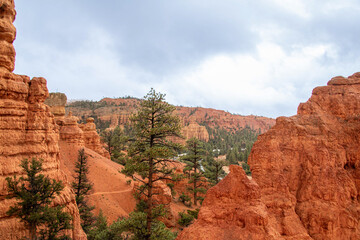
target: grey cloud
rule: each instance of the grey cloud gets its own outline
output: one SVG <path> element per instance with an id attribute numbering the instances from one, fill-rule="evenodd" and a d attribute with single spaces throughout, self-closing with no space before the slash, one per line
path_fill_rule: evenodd
<path id="1" fill-rule="evenodd" d="M 337 56 L 327 53 L 317 60 L 316 66 L 321 68 L 300 76 L 292 75 L 278 79 L 273 75 L 274 82 L 289 81 L 288 85 L 296 89 L 294 99 L 306 100 L 310 96 L 312 87 L 322 84 L 335 75 L 350 75 L 359 59 L 360 40 L 358 42 L 360 16 L 356 10 L 348 7 L 329 13 L 322 11 L 323 1 L 304 1 L 310 18 L 303 18 L 283 9 L 269 0 L 242 1 L 234 0 L 163 0 L 141 1 L 109 0 L 105 1 L 85 0 L 72 1 L 68 0 L 55 1 L 43 0 L 15 0 L 18 16 L 15 24 L 19 31 L 15 45 L 18 54 L 17 65 L 20 73 L 43 75 L 51 78 L 50 87 L 67 92 L 70 98 L 85 98 L 81 86 L 89 86 L 88 98 L 97 98 L 105 96 L 135 95 L 140 98 L 145 94 L 144 89 L 167 81 L 172 100 L 182 98 L 172 77 L 190 71 L 212 56 L 242 54 L 256 56 L 257 46 L 260 42 L 265 41 L 255 29 L 263 28 L 270 32 L 280 30 L 271 40 L 290 55 L 297 46 L 325 44 L 333 46 Z M 258 102 L 252 103 L 250 99 L 247 107 L 227 106 L 228 102 L 218 99 L 209 100 L 208 95 L 176 101 L 181 104 L 195 105 L 202 104 L 208 107 L 214 107 L 241 113 L 255 113 L 261 115 L 287 115 L 296 111 L 297 103 L 278 104 L 275 100 L 273 105 Z M 94 30 L 100 30 L 97 34 L 105 34 L 110 42 L 96 58 L 96 52 L 99 44 L 94 43 Z M 92 63 L 74 62 L 86 60 L 86 51 L 91 51 Z M 117 87 L 105 87 L 110 83 Z M 101 61 L 97 67 L 95 61 Z M 303 81 L 307 77 L 312 80 Z M 331 2 L 342 2 L 335 0 Z"/>

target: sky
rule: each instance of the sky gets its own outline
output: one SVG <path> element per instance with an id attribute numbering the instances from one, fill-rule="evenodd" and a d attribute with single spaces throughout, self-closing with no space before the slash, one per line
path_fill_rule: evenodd
<path id="1" fill-rule="evenodd" d="M 17 15 L 14 25 L 17 29 L 17 37 L 14 43 L 17 54 L 15 72 L 33 77 L 43 76 L 47 79 L 49 92 L 64 92 L 69 99 L 99 100 L 105 97 L 115 97 L 132 96 L 141 98 L 147 94 L 151 88 L 166 94 L 166 100 L 170 103 L 176 105 L 221 109 L 235 114 L 274 117 L 295 115 L 299 104 L 308 100 L 314 87 L 326 85 L 331 78 L 339 75 L 347 77 L 360 70 L 360 0 L 329 0 L 325 1 L 303 0 L 163 0 L 108 0 L 104 1 L 86 0 L 15 0 Z"/>

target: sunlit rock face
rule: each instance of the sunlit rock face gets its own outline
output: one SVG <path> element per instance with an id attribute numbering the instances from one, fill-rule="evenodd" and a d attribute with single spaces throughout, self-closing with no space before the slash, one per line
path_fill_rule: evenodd
<path id="1" fill-rule="evenodd" d="M 15 54 L 13 43 L 16 34 L 16 30 L 12 23 L 15 18 L 14 1 L 10 0 L 1 0 L 0 3 L 0 153 L 0 192 L 1 196 L 0 201 L 0 239 L 20 239 L 28 234 L 23 224 L 18 219 L 6 216 L 6 211 L 14 204 L 14 200 L 6 199 L 7 193 L 5 178 L 22 174 L 20 164 L 24 158 L 30 159 L 34 157 L 38 159 L 43 159 L 44 174 L 48 175 L 52 178 L 59 180 L 64 180 L 65 176 L 60 169 L 58 139 L 58 130 L 48 106 L 43 103 L 48 96 L 48 92 L 45 78 L 33 78 L 31 81 L 29 77 L 12 73 L 14 68 Z M 69 233 L 73 239 L 87 239 L 80 226 L 80 221 L 78 209 L 76 205 L 73 193 L 67 185 L 62 194 L 55 199 L 55 203 L 66 204 L 66 210 L 72 215 L 74 227 Z"/>
<path id="2" fill-rule="evenodd" d="M 278 118 L 274 127 L 259 137 L 257 142 L 253 146 L 249 161 L 251 167 L 253 180 L 249 181 L 239 169 L 232 168 L 230 175 L 208 192 L 199 214 L 199 220 L 181 233 L 177 239 L 328 239 L 332 240 L 349 239 L 360 239 L 360 147 L 360 73 L 356 73 L 348 78 L 336 77 L 330 80 L 327 86 L 315 88 L 310 99 L 305 103 L 300 104 L 296 116 Z"/>

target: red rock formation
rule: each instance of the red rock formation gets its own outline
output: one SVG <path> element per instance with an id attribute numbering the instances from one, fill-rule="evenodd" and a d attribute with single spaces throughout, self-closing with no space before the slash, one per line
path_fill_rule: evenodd
<path id="1" fill-rule="evenodd" d="M 196 123 L 190 123 L 189 125 L 182 127 L 181 132 L 181 133 L 183 137 L 169 137 L 169 139 L 170 141 L 184 145 L 185 145 L 187 140 L 194 137 L 200 140 L 205 141 L 209 141 L 209 134 L 205 126 L 202 126 L 195 122 Z"/>
<path id="2" fill-rule="evenodd" d="M 83 133 L 83 137 L 85 142 L 85 146 L 88 148 L 93 150 L 99 154 L 107 158 L 111 158 L 109 153 L 103 146 L 100 140 L 100 136 L 98 134 L 96 130 L 96 126 L 93 118 L 87 118 L 86 122 L 85 124 L 81 124 L 78 126 L 82 129 Z"/>
<path id="3" fill-rule="evenodd" d="M 78 121 L 79 121 L 78 117 L 72 116 L 71 112 L 68 116 L 64 117 L 62 121 L 58 122 L 60 128 L 59 137 L 60 135 L 60 140 L 71 144 L 75 144 L 84 147 L 84 136 L 83 132 L 79 126 Z"/>
<path id="4" fill-rule="evenodd" d="M 20 239 L 28 234 L 23 225 L 18 219 L 5 215 L 9 207 L 15 203 L 15 199 L 6 199 L 7 193 L 5 178 L 21 174 L 22 169 L 18 166 L 24 158 L 30 159 L 34 157 L 39 159 L 43 159 L 44 174 L 48 175 L 52 178 L 60 180 L 64 180 L 64 175 L 60 169 L 58 139 L 58 131 L 54 121 L 53 115 L 49 112 L 49 107 L 43 103 L 49 94 L 46 85 L 46 80 L 42 78 L 34 78 L 30 81 L 30 77 L 13 74 L 15 56 L 15 52 L 12 44 L 15 38 L 16 31 L 12 23 L 15 19 L 14 0 L 1 0 L 0 3 L 0 153 L 0 192 L 1 196 L 0 201 L 0 239 Z M 81 228 L 79 216 L 73 193 L 67 185 L 65 189 L 62 193 L 55 201 L 60 204 L 66 204 L 66 210 L 73 216 L 74 229 L 69 233 L 73 239 L 87 239 Z"/>
<path id="5" fill-rule="evenodd" d="M 244 116 L 231 114 L 225 111 L 196 107 L 177 107 L 175 112 L 180 118 L 183 128 L 182 132 L 185 137 L 185 140 L 179 140 L 171 139 L 180 143 L 184 143 L 188 139 L 192 137 L 196 137 L 201 139 L 207 141 L 211 138 L 204 125 L 205 124 L 212 128 L 219 127 L 227 130 L 228 131 L 236 131 L 246 127 L 249 127 L 255 130 L 259 130 L 263 133 L 270 129 L 275 124 L 275 120 L 270 118 L 254 116 Z M 141 100 L 137 99 L 118 99 L 104 98 L 98 103 L 98 107 L 94 110 L 72 106 L 67 106 L 67 111 L 72 111 L 75 116 L 82 117 L 88 117 L 95 114 L 101 121 L 110 123 L 110 129 L 118 126 L 122 127 L 130 123 L 129 117 L 136 112 L 136 109 L 139 105 Z"/>
<path id="6" fill-rule="evenodd" d="M 108 151 L 104 148 L 99 136 L 96 130 L 96 126 L 93 118 L 88 118 L 85 124 L 78 124 L 79 118 L 74 116 L 69 112 L 68 116 L 65 116 L 65 107 L 67 99 L 66 95 L 63 93 L 50 93 L 50 96 L 45 100 L 45 104 L 46 104 L 50 107 L 50 111 L 54 114 L 56 122 L 60 127 L 60 138 L 64 141 L 71 143 L 77 143 L 95 151 L 96 152 L 105 157 L 110 158 Z"/>
<path id="7" fill-rule="evenodd" d="M 189 139 L 193 137 L 203 141 L 209 141 L 209 135 L 207 131 L 205 126 L 200 126 L 198 123 L 194 122 L 195 123 L 190 123 L 190 124 L 182 128 L 182 135 L 186 138 L 184 139 Z"/>
<path id="8" fill-rule="evenodd" d="M 93 184 L 93 190 L 89 197 L 89 203 L 95 206 L 95 214 L 99 214 L 100 208 L 108 219 L 109 223 L 116 220 L 120 217 L 126 217 L 135 207 L 136 201 L 133 195 L 133 184 L 128 184 L 127 181 L 130 180 L 120 173 L 123 167 L 120 165 L 101 155 L 100 141 L 98 136 L 92 119 L 88 119 L 88 123 L 82 125 L 77 123 L 79 119 L 71 114 L 63 118 L 60 124 L 60 142 L 59 140 L 61 169 L 66 173 L 69 183 L 74 180 L 75 173 L 74 171 L 78 156 L 78 151 L 84 147 L 85 153 L 88 158 L 89 171 L 88 178 Z"/>
<path id="9" fill-rule="evenodd" d="M 251 115 L 247 116 L 235 115 L 225 111 L 212 109 L 208 108 L 194 107 L 177 107 L 176 113 L 182 121 L 184 125 L 191 123 L 191 122 L 204 123 L 211 127 L 218 126 L 229 131 L 235 131 L 248 126 L 252 129 L 257 130 L 261 129 L 262 134 L 268 130 L 275 124 L 275 120 L 270 118 L 255 116 Z"/>
<path id="10" fill-rule="evenodd" d="M 261 199 L 254 206 L 265 205 L 264 214 L 265 218 L 260 218 L 251 225 L 262 228 L 255 233 L 251 230 L 246 230 L 247 226 L 246 221 L 244 231 L 239 231 L 239 227 L 227 228 L 228 215 L 235 219 L 248 209 L 248 205 L 238 204 L 228 205 L 222 194 L 216 193 L 222 191 L 227 198 L 236 194 L 238 190 L 225 180 L 208 192 L 199 216 L 199 220 L 183 232 L 178 239 L 201 239 L 196 232 L 206 228 L 208 239 L 227 239 L 224 234 L 231 234 L 231 239 L 328 239 L 332 240 L 349 239 L 360 239 L 360 116 L 360 73 L 356 73 L 348 78 L 337 77 L 328 82 L 328 86 L 315 88 L 311 98 L 305 103 L 299 105 L 298 114 L 288 118 L 282 117 L 277 119 L 275 126 L 265 134 L 261 135 L 253 146 L 249 161 L 254 181 L 258 184 L 259 197 L 251 197 Z M 239 185 L 244 182 L 244 178 L 234 177 L 233 170 L 227 178 L 232 178 Z M 244 193 L 236 198 L 247 199 L 246 195 L 251 194 L 252 189 L 243 189 Z M 216 200 L 213 192 L 220 199 Z M 264 235 L 257 235 L 259 232 Z M 224 210 L 227 214 L 223 215 Z"/>
<path id="11" fill-rule="evenodd" d="M 248 179 L 243 169 L 239 166 L 232 165 L 230 168 L 231 173 L 225 177 L 225 179 L 207 192 L 206 197 L 199 213 L 198 219 L 195 224 L 186 229 L 179 235 L 178 239 L 216 240 L 225 239 L 230 239 L 234 240 L 241 239 L 279 239 L 280 235 L 273 230 L 269 223 L 269 218 L 265 204 L 261 202 L 259 187 L 253 180 Z"/>
<path id="12" fill-rule="evenodd" d="M 56 121 L 58 120 L 62 120 L 65 115 L 65 108 L 67 100 L 67 98 L 65 94 L 64 93 L 60 93 L 56 92 L 58 93 L 50 93 L 48 98 L 46 99 L 44 103 L 50 107 L 50 111 L 52 112 L 54 116 Z"/>

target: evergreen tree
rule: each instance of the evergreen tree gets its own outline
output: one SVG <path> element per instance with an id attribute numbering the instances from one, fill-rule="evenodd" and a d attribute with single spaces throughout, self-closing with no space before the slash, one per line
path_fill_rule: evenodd
<path id="1" fill-rule="evenodd" d="M 128 138 L 120 128 L 118 125 L 114 130 L 107 130 L 103 131 L 101 135 L 103 141 L 106 145 L 106 149 L 107 149 L 111 157 L 111 160 L 121 164 L 124 165 L 126 161 L 126 159 L 125 154 L 121 152 L 126 149 L 126 144 L 128 140 Z"/>
<path id="2" fill-rule="evenodd" d="M 12 205 L 7 213 L 10 216 L 15 216 L 21 219 L 21 220 L 29 230 L 31 240 L 38 239 L 38 230 L 41 229 L 40 233 L 43 238 L 55 240 L 59 238 L 56 237 L 61 230 L 70 229 L 71 227 L 71 217 L 69 214 L 62 211 L 64 206 L 59 205 L 55 207 L 50 207 L 51 203 L 55 196 L 60 194 L 64 187 L 61 181 L 57 181 L 38 173 L 42 172 L 42 162 L 33 158 L 30 163 L 27 159 L 22 161 L 20 166 L 22 167 L 26 175 L 17 179 L 16 175 L 12 178 L 8 177 L 6 178 L 8 191 L 9 191 L 9 198 L 15 198 L 19 201 L 13 206 Z"/>
<path id="3" fill-rule="evenodd" d="M 192 138 L 187 140 L 186 144 L 187 150 L 187 155 L 183 156 L 182 160 L 186 165 L 183 172 L 189 172 L 189 182 L 192 186 L 187 189 L 193 193 L 193 197 L 194 205 L 197 206 L 197 200 L 203 199 L 198 196 L 198 193 L 205 193 L 206 189 L 204 188 L 205 186 L 204 182 L 206 182 L 203 175 L 203 171 L 201 168 L 201 161 L 203 160 L 205 152 L 204 147 L 201 141 L 196 138 Z"/>
<path id="4" fill-rule="evenodd" d="M 74 188 L 75 194 L 76 202 L 78 206 L 81 220 L 81 225 L 85 232 L 88 233 L 95 220 L 93 213 L 91 212 L 94 208 L 94 206 L 89 206 L 87 202 L 86 197 L 92 189 L 92 184 L 89 180 L 87 176 L 88 172 L 89 172 L 88 168 L 87 157 L 85 153 L 83 148 L 78 151 L 78 159 L 75 165 L 75 173 L 76 173 L 74 182 L 72 184 L 73 190 Z"/>
<path id="5" fill-rule="evenodd" d="M 204 165 L 204 174 L 207 179 L 214 185 L 216 185 L 225 175 L 226 174 L 224 170 L 222 169 L 226 164 L 225 162 L 220 160 L 216 160 L 212 157 L 208 157 L 204 162 L 203 167 Z"/>
<path id="6" fill-rule="evenodd" d="M 87 235 L 88 239 L 89 240 L 106 239 L 110 239 L 108 238 L 102 238 L 102 237 L 108 230 L 108 226 L 107 219 L 103 214 L 102 210 L 100 210 L 99 214 L 96 218 L 96 220 L 94 224 L 93 223 L 93 228 L 91 228 Z"/>
<path id="7" fill-rule="evenodd" d="M 143 239 L 154 239 L 154 235 L 155 224 L 153 210 L 158 203 L 154 202 L 153 198 L 154 194 L 154 184 L 160 180 L 169 179 L 174 170 L 169 166 L 170 158 L 174 157 L 180 146 L 168 140 L 169 136 L 180 136 L 180 130 L 179 119 L 173 113 L 175 107 L 164 101 L 165 94 L 157 93 L 152 88 L 141 103 L 137 113 L 130 118 L 134 127 L 135 139 L 129 150 L 129 155 L 131 158 L 127 161 L 123 172 L 140 182 L 141 184 L 137 190 L 137 193 L 140 198 L 146 199 L 146 233 Z"/>
<path id="8" fill-rule="evenodd" d="M 88 236 L 88 240 L 123 240 L 127 239 L 138 240 L 142 240 L 146 239 L 147 235 L 146 225 L 147 221 L 146 220 L 147 216 L 145 212 L 137 210 L 131 213 L 130 213 L 128 218 L 119 219 L 108 227 L 107 224 L 106 218 L 103 217 L 101 211 L 95 226 Z M 170 231 L 166 228 L 165 224 L 159 221 L 155 220 L 152 224 L 152 231 L 150 239 L 153 240 L 175 240 L 175 234 Z M 159 214 L 159 210 L 158 212 L 155 208 L 154 215 Z"/>
<path id="9" fill-rule="evenodd" d="M 112 155 L 113 143 L 112 138 L 113 140 L 113 130 L 106 130 L 102 132 L 101 133 L 101 138 L 103 143 L 105 143 L 106 147 L 106 149 L 109 153 L 111 157 Z"/>

